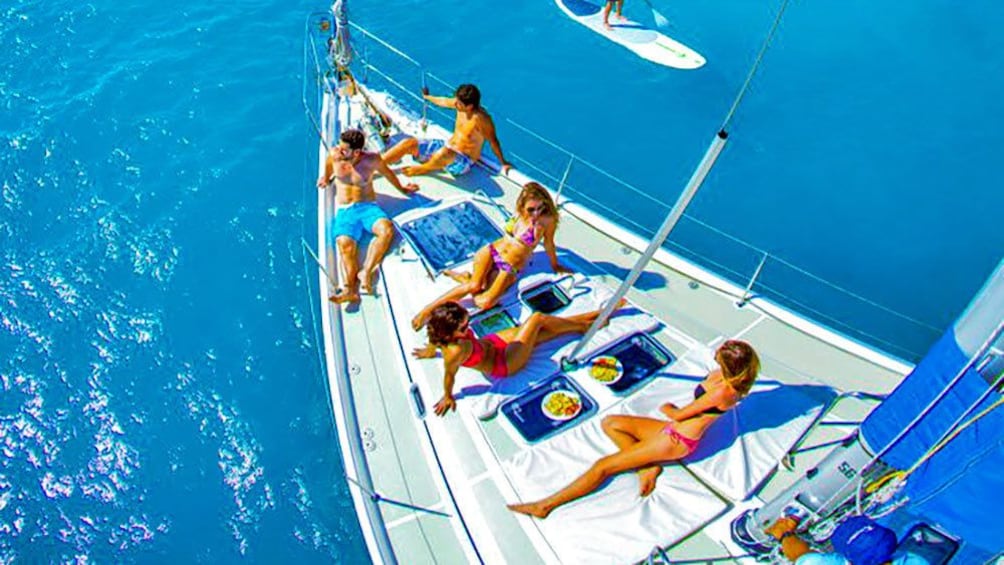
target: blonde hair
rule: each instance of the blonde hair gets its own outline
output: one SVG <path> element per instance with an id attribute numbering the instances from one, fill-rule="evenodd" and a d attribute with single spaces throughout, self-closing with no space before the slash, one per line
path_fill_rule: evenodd
<path id="1" fill-rule="evenodd" d="M 546 215 L 553 217 L 555 225 L 560 221 L 556 204 L 549 193 L 541 184 L 531 181 L 525 184 L 516 201 L 516 211 L 518 216 L 522 218 L 524 214 L 524 208 L 527 201 L 532 200 L 540 200 L 546 209 Z"/>
<path id="2" fill-rule="evenodd" d="M 727 340 L 716 351 L 715 358 L 721 367 L 724 379 L 735 392 L 741 397 L 747 396 L 758 375 L 760 368 L 760 361 L 757 354 L 749 343 L 739 340 Z"/>

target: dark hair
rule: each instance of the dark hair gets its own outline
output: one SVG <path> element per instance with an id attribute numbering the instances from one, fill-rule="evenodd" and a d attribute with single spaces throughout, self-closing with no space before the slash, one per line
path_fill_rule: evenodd
<path id="1" fill-rule="evenodd" d="M 350 149 L 355 150 L 362 150 L 365 144 L 365 135 L 361 130 L 355 129 L 350 129 L 342 132 L 340 136 L 340 141 L 347 143 Z"/>
<path id="2" fill-rule="evenodd" d="M 747 395 L 755 382 L 760 368 L 760 361 L 754 349 L 746 342 L 739 340 L 727 340 L 718 348 L 715 357 L 722 368 L 724 379 L 741 396 Z"/>
<path id="3" fill-rule="evenodd" d="M 476 109 L 480 107 L 481 94 L 478 88 L 472 84 L 462 84 L 456 89 L 455 98 L 463 104 L 472 106 Z"/>
<path id="4" fill-rule="evenodd" d="M 428 340 L 432 345 L 441 346 L 453 342 L 452 336 L 461 326 L 468 317 L 468 312 L 459 303 L 450 301 L 443 304 L 433 309 L 427 323 L 427 332 Z"/>

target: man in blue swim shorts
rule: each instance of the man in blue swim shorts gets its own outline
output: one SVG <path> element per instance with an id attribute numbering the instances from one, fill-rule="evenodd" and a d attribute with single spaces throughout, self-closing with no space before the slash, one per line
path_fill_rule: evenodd
<path id="1" fill-rule="evenodd" d="M 427 89 L 423 87 L 423 98 L 433 104 L 441 107 L 454 109 L 457 113 L 454 131 L 449 140 L 433 139 L 421 139 L 405 136 L 382 154 L 384 161 L 393 164 L 410 154 L 420 165 L 404 167 L 403 171 L 406 176 L 416 176 L 444 169 L 455 177 L 465 174 L 480 159 L 483 146 L 486 140 L 501 164 L 501 172 L 505 173 L 512 167 L 504 158 L 491 116 L 480 106 L 481 93 L 472 83 L 458 86 L 454 97 L 443 97 L 431 96 Z"/>
<path id="2" fill-rule="evenodd" d="M 393 224 L 376 202 L 376 193 L 373 187 L 373 176 L 379 172 L 399 191 L 408 196 L 420 189 L 415 183 L 403 185 L 378 153 L 364 151 L 365 135 L 360 130 L 346 130 L 341 134 L 339 143 L 330 150 L 325 163 L 324 172 L 317 181 L 318 187 L 324 189 L 334 184 L 338 207 L 331 230 L 340 254 L 344 277 L 344 285 L 330 300 L 337 303 L 360 301 L 360 285 L 363 293 L 372 293 L 374 280 L 383 258 L 392 243 L 395 232 Z M 367 250 L 366 258 L 361 271 L 358 264 L 358 241 L 367 233 L 371 233 L 374 237 Z"/>

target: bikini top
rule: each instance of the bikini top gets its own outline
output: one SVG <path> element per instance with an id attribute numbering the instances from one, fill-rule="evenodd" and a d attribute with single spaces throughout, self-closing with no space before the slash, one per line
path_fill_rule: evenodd
<path id="1" fill-rule="evenodd" d="M 725 413 L 725 411 L 717 407 L 709 407 L 704 410 L 701 414 L 716 415 L 720 415 Z M 706 390 L 704 388 L 702 384 L 698 384 L 694 390 L 694 399 L 696 400 L 700 398 L 706 394 Z"/>
<path id="2" fill-rule="evenodd" d="M 462 338 L 471 342 L 472 348 L 470 355 L 468 357 L 461 365 L 465 367 L 475 367 L 481 362 L 484 357 L 484 348 L 478 339 L 469 327 L 468 330 L 464 337 Z"/>
<path id="3" fill-rule="evenodd" d="M 527 229 L 522 232 L 519 236 L 516 236 L 515 231 L 519 219 L 515 217 L 510 218 L 506 225 L 506 233 L 521 242 L 528 247 L 533 246 L 536 239 L 536 227 L 532 222 Z"/>

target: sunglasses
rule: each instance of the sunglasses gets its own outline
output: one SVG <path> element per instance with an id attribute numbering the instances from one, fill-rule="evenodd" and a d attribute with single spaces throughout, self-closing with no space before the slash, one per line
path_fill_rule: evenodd
<path id="1" fill-rule="evenodd" d="M 546 211 L 547 210 L 546 206 L 542 205 L 538 206 L 532 206 L 534 207 L 529 206 L 524 209 L 528 213 L 538 213 L 538 212 L 542 213 Z"/>

